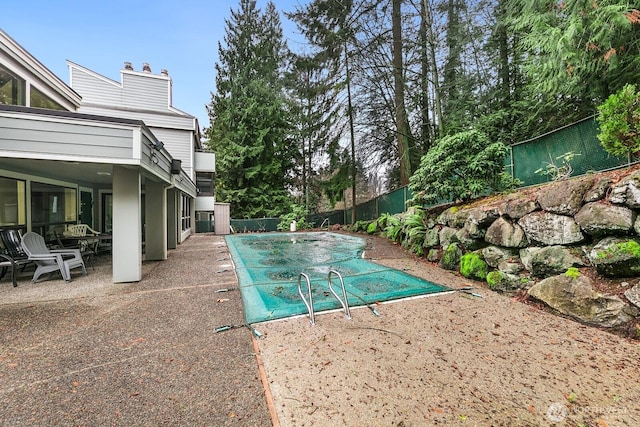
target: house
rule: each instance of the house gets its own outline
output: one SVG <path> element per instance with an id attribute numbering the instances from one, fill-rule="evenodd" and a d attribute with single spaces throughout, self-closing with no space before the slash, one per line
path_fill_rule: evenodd
<path id="1" fill-rule="evenodd" d="M 175 168 L 181 167 L 196 185 L 198 193 L 193 207 L 188 201 L 188 195 L 176 200 L 170 199 L 169 203 L 176 206 L 182 214 L 180 228 L 169 233 L 169 247 L 173 248 L 192 232 L 192 217 L 208 220 L 213 216 L 215 201 L 213 188 L 215 169 L 215 154 L 202 149 L 200 130 L 197 118 L 175 108 L 172 104 L 172 80 L 167 70 L 163 69 L 159 74 L 154 74 L 149 63 L 142 64 L 141 71 L 136 71 L 130 62 L 126 62 L 120 72 L 120 83 L 70 61 L 67 62 L 70 74 L 70 86 L 83 98 L 77 112 L 142 120 L 172 156 Z"/>
<path id="2" fill-rule="evenodd" d="M 167 122 L 161 120 L 162 113 L 147 115 L 145 104 L 132 96 L 129 103 L 108 106 L 108 101 L 91 95 L 77 79 L 78 91 L 66 84 L 0 29 L 0 226 L 36 232 L 51 240 L 69 225 L 80 222 L 112 234 L 112 262 L 113 282 L 132 282 L 141 280 L 142 260 L 166 260 L 168 249 L 173 248 L 194 232 L 197 189 L 195 181 L 198 159 L 195 152 L 199 147 L 199 132 L 196 119 L 176 110 L 176 118 L 188 120 L 192 125 L 190 130 L 178 129 L 170 123 L 172 108 L 169 99 L 165 114 Z M 210 178 L 214 170 L 212 153 L 202 153 L 206 163 L 202 168 Z M 190 134 L 187 148 L 179 149 L 180 141 L 173 137 L 178 134 Z M 93 74 L 71 63 L 72 75 L 79 80 L 81 74 Z M 166 76 L 158 79 L 171 87 L 170 79 Z"/>

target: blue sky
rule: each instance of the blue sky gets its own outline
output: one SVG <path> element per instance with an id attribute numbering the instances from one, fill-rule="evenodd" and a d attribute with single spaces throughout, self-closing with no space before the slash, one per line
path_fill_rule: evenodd
<path id="1" fill-rule="evenodd" d="M 208 126 L 209 122 L 205 107 L 211 100 L 211 93 L 215 88 L 215 74 L 214 65 L 217 61 L 218 42 L 222 43 L 225 32 L 225 19 L 229 17 L 230 9 L 239 10 L 239 0 L 42 0 L 3 1 L 0 28 L 66 83 L 69 83 L 69 72 L 65 61 L 69 60 L 119 82 L 124 62 L 129 61 L 136 70 L 141 70 L 143 62 L 149 63 L 153 73 L 158 74 L 161 69 L 167 69 L 173 81 L 173 106 L 199 118 L 201 128 Z M 300 36 L 295 34 L 295 26 L 281 14 L 285 34 L 292 49 L 296 49 L 296 43 L 302 41 Z M 306 4 L 308 0 L 274 0 L 278 12 L 293 11 L 298 4 Z M 257 5 L 263 12 L 268 0 L 257 0 Z"/>

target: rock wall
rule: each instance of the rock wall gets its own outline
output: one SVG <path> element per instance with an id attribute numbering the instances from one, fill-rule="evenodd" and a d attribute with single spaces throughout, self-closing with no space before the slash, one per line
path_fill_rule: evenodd
<path id="1" fill-rule="evenodd" d="M 443 268 L 460 270 L 463 275 L 477 279 L 478 257 L 487 265 L 486 279 L 491 289 L 504 292 L 512 292 L 524 289 L 533 297 L 542 301 L 562 313 L 599 326 L 618 327 L 634 320 L 638 315 L 640 284 L 629 288 L 624 297 L 601 295 L 593 289 L 592 279 L 579 272 L 593 267 L 602 278 L 640 278 L 640 170 L 630 171 L 620 179 L 605 174 L 588 176 L 557 182 L 498 198 L 491 198 L 465 206 L 454 206 L 424 222 L 430 225 L 426 232 L 424 248 L 429 260 L 438 262 Z M 464 258 L 474 256 L 474 271 L 469 271 L 464 267 L 471 264 Z"/>

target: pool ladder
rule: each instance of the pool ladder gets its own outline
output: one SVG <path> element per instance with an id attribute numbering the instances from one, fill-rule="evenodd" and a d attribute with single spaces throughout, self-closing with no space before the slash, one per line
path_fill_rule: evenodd
<path id="1" fill-rule="evenodd" d="M 351 317 L 344 281 L 341 275 L 338 271 L 331 269 L 328 274 L 328 288 L 332 295 L 336 298 L 343 308 L 344 317 L 347 319 L 351 319 Z M 315 325 L 315 314 L 313 306 L 313 301 L 310 278 L 307 274 L 302 272 L 298 278 L 298 291 L 309 313 L 309 318 L 311 325 Z M 332 274 L 334 274 L 339 278 L 342 294 L 342 298 L 338 295 L 334 289 L 332 281 Z M 308 300 L 302 290 L 302 278 L 306 280 Z"/>

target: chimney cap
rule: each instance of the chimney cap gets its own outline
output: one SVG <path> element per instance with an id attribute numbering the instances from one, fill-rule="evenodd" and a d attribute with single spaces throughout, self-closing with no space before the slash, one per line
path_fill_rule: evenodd
<path id="1" fill-rule="evenodd" d="M 151 68 L 149 64 L 150 63 L 144 63 L 143 62 L 142 71 L 147 73 L 151 73 Z"/>
<path id="2" fill-rule="evenodd" d="M 161 69 L 161 74 L 165 76 L 168 76 L 169 75 L 168 70 L 164 69 Z"/>
<path id="3" fill-rule="evenodd" d="M 126 61 L 125 63 L 124 61 L 124 69 L 129 70 L 133 70 L 133 67 L 131 62 Z"/>

